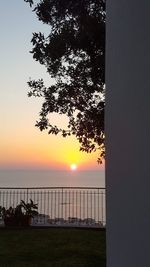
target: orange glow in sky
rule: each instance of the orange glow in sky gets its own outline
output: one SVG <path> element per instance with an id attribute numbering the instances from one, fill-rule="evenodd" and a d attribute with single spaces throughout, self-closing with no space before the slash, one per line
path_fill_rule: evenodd
<path id="1" fill-rule="evenodd" d="M 3 135 L 1 131 L 0 148 L 0 168 L 10 166 L 16 168 L 41 168 L 60 169 L 64 169 L 69 170 L 72 164 L 76 164 L 79 170 L 86 169 L 101 169 L 104 167 L 97 164 L 97 153 L 91 153 L 89 154 L 79 151 L 80 146 L 78 142 L 75 137 L 64 138 L 60 136 L 49 135 L 45 132 L 41 132 L 35 128 L 32 121 L 32 123 L 28 125 L 28 130 L 25 130 L 24 127 L 20 131 L 17 126 L 15 131 L 5 133 L 5 130 L 3 130 Z"/>

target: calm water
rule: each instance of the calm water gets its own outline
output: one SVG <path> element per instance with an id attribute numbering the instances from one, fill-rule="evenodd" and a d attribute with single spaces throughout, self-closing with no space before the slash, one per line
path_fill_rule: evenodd
<path id="1" fill-rule="evenodd" d="M 78 171 L 74 172 L 68 171 L 61 171 L 41 170 L 0 170 L 0 187 L 51 187 L 60 186 L 64 187 L 67 186 L 71 187 L 75 186 L 80 187 L 84 186 L 89 187 L 105 187 L 105 175 L 104 171 Z"/>
<path id="2" fill-rule="evenodd" d="M 94 189 L 85 190 L 81 189 L 64 189 L 63 191 L 58 189 L 41 189 L 33 190 L 35 189 L 27 190 L 23 189 L 13 190 L 9 190 L 1 189 L 0 196 L 0 205 L 4 206 L 7 208 L 11 206 L 15 206 L 19 204 L 21 200 L 31 199 L 38 204 L 38 212 L 47 216 L 52 219 L 58 218 L 62 218 L 67 221 L 69 217 L 75 217 L 83 220 L 86 218 L 91 218 L 95 220 L 95 222 L 99 222 L 99 221 L 105 225 L 106 218 L 105 213 L 105 195 L 104 190 Z M 0 187 L 105 187 L 105 182 L 104 171 L 77 171 L 73 172 L 69 171 L 63 171 L 33 170 L 0 170 Z M 45 224 L 45 216 L 44 219 Z"/>

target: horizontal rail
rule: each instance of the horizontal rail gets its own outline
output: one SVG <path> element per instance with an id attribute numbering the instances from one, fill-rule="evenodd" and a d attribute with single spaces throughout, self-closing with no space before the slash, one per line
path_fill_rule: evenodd
<path id="1" fill-rule="evenodd" d="M 63 189 L 61 188 L 66 189 L 99 189 L 106 190 L 106 188 L 104 187 L 62 187 L 64 186 L 60 187 L 61 186 L 57 187 L 0 187 L 0 191 L 2 189 Z"/>
<path id="2" fill-rule="evenodd" d="M 10 207 L 16 207 L 22 199 L 27 203 L 32 199 L 34 203 L 38 204 L 38 215 L 32 219 L 32 225 L 37 226 L 60 226 L 99 227 L 105 227 L 106 223 L 106 214 L 105 193 L 106 189 L 103 187 L 40 187 L 0 187 L 0 205 L 7 209 Z"/>

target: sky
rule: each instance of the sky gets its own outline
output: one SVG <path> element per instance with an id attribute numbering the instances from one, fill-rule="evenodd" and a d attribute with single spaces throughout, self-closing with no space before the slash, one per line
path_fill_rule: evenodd
<path id="1" fill-rule="evenodd" d="M 68 169 L 71 164 L 76 164 L 80 170 L 99 170 L 104 169 L 104 165 L 98 165 L 97 162 L 98 153 L 87 154 L 79 151 L 80 146 L 75 137 L 64 138 L 60 136 L 48 135 L 47 132 L 41 132 L 35 126 L 43 99 L 32 98 L 28 98 L 27 93 L 29 89 L 27 83 L 30 78 L 36 79 L 43 78 L 47 85 L 51 83 L 50 76 L 46 73 L 46 69 L 37 62 L 33 61 L 32 54 L 28 52 L 32 49 L 31 40 L 33 32 L 49 32 L 49 27 L 38 21 L 28 4 L 21 0 L 1 0 L 0 5 L 0 31 L 1 35 L 0 50 L 0 71 L 1 73 L 0 88 L 0 169 L 50 169 Z M 54 114 L 51 118 L 53 122 L 57 123 L 62 126 L 66 124 L 67 118 Z"/>

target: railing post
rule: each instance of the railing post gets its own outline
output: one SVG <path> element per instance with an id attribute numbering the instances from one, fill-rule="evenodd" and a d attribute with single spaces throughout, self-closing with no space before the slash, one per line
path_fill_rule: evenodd
<path id="1" fill-rule="evenodd" d="M 62 193 L 61 202 L 62 200 L 61 207 L 61 218 L 63 218 L 63 187 L 61 193 Z"/>
<path id="2" fill-rule="evenodd" d="M 23 200 L 28 203 L 31 197 L 34 203 L 38 203 L 38 211 L 40 215 L 34 222 L 47 225 L 48 219 L 50 225 L 59 223 L 60 227 L 64 222 L 64 220 L 69 224 L 84 226 L 86 221 L 92 228 L 95 220 L 95 227 L 98 221 L 97 219 L 100 215 L 100 220 L 105 221 L 104 204 L 104 192 L 100 191 L 100 188 L 76 187 L 40 187 L 36 188 L 0 188 L 0 205 L 9 208 L 10 206 L 15 207 L 19 204 L 20 200 Z M 98 190 L 98 196 L 94 193 Z M 99 215 L 99 207 L 101 210 Z M 72 216 L 72 220 L 68 219 Z M 56 222 L 55 218 L 59 218 Z M 99 192 L 101 196 L 99 199 Z M 88 218 L 88 221 L 84 220 Z"/>
<path id="3" fill-rule="evenodd" d="M 27 187 L 27 204 L 29 200 L 29 189 Z"/>

